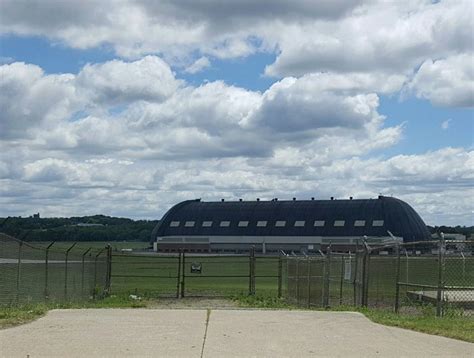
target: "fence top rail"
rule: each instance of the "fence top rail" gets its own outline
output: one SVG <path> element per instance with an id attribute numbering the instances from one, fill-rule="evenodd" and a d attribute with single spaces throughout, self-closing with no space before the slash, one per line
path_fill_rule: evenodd
<path id="1" fill-rule="evenodd" d="M 12 241 L 22 246 L 27 247 L 30 249 L 36 250 L 44 252 L 48 251 L 53 254 L 54 253 L 65 254 L 69 250 L 71 256 L 81 256 L 84 252 L 84 248 L 80 248 L 78 244 L 77 248 L 76 245 L 62 248 L 55 247 L 54 245 L 48 245 L 48 247 L 38 246 L 26 241 L 24 241 L 13 236 L 0 232 L 0 241 Z M 91 248 L 88 251 L 91 255 L 100 253 L 106 248 Z"/>
<path id="2" fill-rule="evenodd" d="M 158 257 L 166 259 L 175 259 L 179 258 L 179 254 L 158 254 L 154 253 L 134 254 L 122 253 L 116 252 L 112 252 L 112 256 L 118 258 L 148 258 L 152 259 Z"/>
<path id="3" fill-rule="evenodd" d="M 33 249 L 39 250 L 43 249 L 40 247 L 34 246 L 28 243 L 17 238 L 4 233 L 0 232 L 0 240 L 9 241 L 13 241 L 17 243 L 19 244 L 17 245 L 23 245 Z"/>
<path id="4" fill-rule="evenodd" d="M 395 249 L 397 247 L 406 249 L 415 246 L 424 246 L 422 245 L 438 246 L 442 239 L 437 239 L 435 240 L 418 241 L 410 242 L 397 243 L 391 242 L 384 245 L 375 245 L 371 246 L 368 244 L 369 249 L 372 251 L 380 251 L 391 248 Z M 457 244 L 474 245 L 474 240 L 444 240 L 444 244 L 447 245 Z M 356 252 L 363 252 L 365 251 L 360 249 Z"/>

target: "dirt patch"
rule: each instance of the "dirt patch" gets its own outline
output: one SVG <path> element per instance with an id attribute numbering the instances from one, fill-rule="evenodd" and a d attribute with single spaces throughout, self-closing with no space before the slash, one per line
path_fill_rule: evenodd
<path id="1" fill-rule="evenodd" d="M 237 309 L 241 308 L 238 303 L 232 300 L 223 298 L 180 298 L 182 299 L 171 298 L 169 299 L 166 298 L 150 301 L 147 304 L 147 308 L 158 309 L 225 309 Z"/>

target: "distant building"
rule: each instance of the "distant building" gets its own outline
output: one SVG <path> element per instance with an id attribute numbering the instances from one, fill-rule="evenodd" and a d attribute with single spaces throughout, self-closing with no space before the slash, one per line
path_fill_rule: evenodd
<path id="1" fill-rule="evenodd" d="M 39 219 L 40 217 L 40 213 L 35 213 L 37 214 L 33 214 L 32 218 Z"/>
<path id="2" fill-rule="evenodd" d="M 368 241 L 377 244 L 398 239 L 406 242 L 429 240 L 431 236 L 425 224 L 418 214 L 407 203 L 392 197 L 380 196 L 376 199 L 322 200 L 306 200 L 236 201 L 204 202 L 199 199 L 181 202 L 170 209 L 155 228 L 152 234 L 155 252 L 172 252 L 182 249 L 193 252 L 246 252 L 252 245 L 261 253 L 276 252 L 280 250 L 311 253 L 326 248 L 330 243 L 334 250 L 344 251 L 353 249 L 357 241 L 366 236 Z"/>
<path id="3" fill-rule="evenodd" d="M 454 249 L 458 251 L 462 251 L 466 250 L 466 244 L 465 246 L 466 237 L 464 234 L 456 233 L 443 233 L 443 236 L 445 240 L 453 240 L 457 242 L 455 243 L 448 243 L 447 248 L 448 251 Z M 433 240 L 434 239 L 439 239 L 439 235 L 438 233 L 434 233 L 431 235 Z M 432 253 L 438 253 L 438 249 L 434 249 L 433 248 Z M 470 247 L 467 248 L 470 249 Z"/>
<path id="4" fill-rule="evenodd" d="M 447 240 L 465 241 L 466 240 L 466 236 L 464 234 L 456 233 L 443 233 L 444 239 Z M 439 234 L 438 233 L 434 233 L 431 235 L 433 239 L 437 239 L 439 238 Z"/>
<path id="5" fill-rule="evenodd" d="M 83 227 L 101 227 L 105 225 L 98 223 L 79 223 L 77 224 L 76 225 L 76 226 Z"/>

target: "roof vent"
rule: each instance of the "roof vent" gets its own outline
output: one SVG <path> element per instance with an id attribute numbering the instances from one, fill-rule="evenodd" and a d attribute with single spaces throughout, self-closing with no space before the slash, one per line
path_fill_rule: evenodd
<path id="1" fill-rule="evenodd" d="M 351 196 L 350 195 L 349 200 L 353 200 L 353 197 Z"/>
<path id="2" fill-rule="evenodd" d="M 293 201 L 297 200 L 295 199 L 297 198 L 293 197 Z"/>
<path id="3" fill-rule="evenodd" d="M 260 198 L 255 199 L 258 201 L 260 201 Z"/>
<path id="4" fill-rule="evenodd" d="M 332 200 L 334 200 L 334 197 L 329 198 Z"/>
<path id="5" fill-rule="evenodd" d="M 311 200 L 314 201 L 316 199 L 313 197 L 311 197 Z"/>
<path id="6" fill-rule="evenodd" d="M 242 198 L 239 198 L 239 202 L 242 202 Z"/>
<path id="7" fill-rule="evenodd" d="M 224 202 L 226 200 L 222 199 L 221 198 L 221 202 Z"/>

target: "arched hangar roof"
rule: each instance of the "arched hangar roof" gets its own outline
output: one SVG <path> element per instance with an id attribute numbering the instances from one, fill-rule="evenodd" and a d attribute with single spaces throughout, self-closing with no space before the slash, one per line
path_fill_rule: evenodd
<path id="1" fill-rule="evenodd" d="M 155 237 L 176 236 L 213 236 L 217 235 L 234 236 L 346 236 L 387 236 L 387 229 L 395 236 L 403 237 L 404 241 L 416 241 L 430 239 L 430 234 L 424 222 L 412 207 L 403 201 L 392 197 L 380 196 L 376 199 L 332 200 L 313 200 L 231 201 L 205 202 L 198 199 L 181 202 L 170 209 L 164 216 L 154 231 Z"/>

